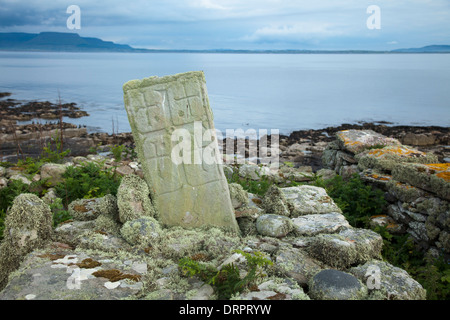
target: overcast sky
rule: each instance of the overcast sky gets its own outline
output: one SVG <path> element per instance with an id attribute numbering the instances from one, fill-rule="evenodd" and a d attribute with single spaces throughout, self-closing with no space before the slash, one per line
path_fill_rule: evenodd
<path id="1" fill-rule="evenodd" d="M 352 49 L 387 50 L 399 48 L 420 47 L 432 44 L 450 44 L 450 0 L 231 0 L 130 0 L 126 1 L 116 0 L 87 1 L 83 0 L 0 0 L 0 32 L 27 32 L 36 33 L 44 31 L 76 32 L 83 36 L 95 37 L 140 48 L 183 49 Z M 81 30 L 67 30 L 66 22 L 69 16 L 66 12 L 68 5 L 78 5 L 81 10 Z M 367 8 L 371 5 L 377 5 L 381 11 L 381 29 L 368 29 L 366 21 L 372 15 L 367 13 Z"/>

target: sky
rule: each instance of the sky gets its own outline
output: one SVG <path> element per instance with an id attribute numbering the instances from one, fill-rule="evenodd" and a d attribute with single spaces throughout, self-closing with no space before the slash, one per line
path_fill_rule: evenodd
<path id="1" fill-rule="evenodd" d="M 400 48 L 420 47 L 433 44 L 450 44 L 450 0 L 185 0 L 101 0 L 97 1 L 75 0 L 0 0 L 0 32 L 22 32 L 37 33 L 45 31 L 74 32 L 87 37 L 95 37 L 138 48 L 161 49 L 229 49 L 270 50 L 301 49 L 310 50 L 390 50 Z M 72 14 L 66 12 L 69 5 L 77 5 L 80 9 L 80 29 L 68 30 L 67 21 Z M 368 12 L 368 8 L 375 5 L 379 9 Z"/>

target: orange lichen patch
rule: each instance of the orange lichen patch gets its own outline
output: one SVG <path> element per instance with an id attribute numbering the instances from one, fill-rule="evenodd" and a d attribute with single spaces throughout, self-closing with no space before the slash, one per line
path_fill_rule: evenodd
<path id="1" fill-rule="evenodd" d="M 444 172 L 441 172 L 435 175 L 438 177 L 443 179 L 447 182 L 450 182 L 450 172 L 448 171 Z"/>
<path id="2" fill-rule="evenodd" d="M 376 216 L 371 216 L 370 219 L 382 218 L 386 218 L 388 216 L 386 215 L 374 215 Z"/>
<path id="3" fill-rule="evenodd" d="M 104 235 L 108 235 L 108 233 L 101 230 L 95 230 L 94 232 Z"/>
<path id="4" fill-rule="evenodd" d="M 262 202 L 263 201 L 257 198 L 253 198 L 251 199 L 252 201 L 253 202 L 258 205 L 260 205 Z"/>
<path id="5" fill-rule="evenodd" d="M 87 269 L 94 268 L 98 266 L 101 266 L 101 263 L 90 258 L 86 258 L 88 259 L 84 259 L 81 263 L 76 263 L 76 264 L 78 267 Z"/>
<path id="6" fill-rule="evenodd" d="M 406 157 L 413 156 L 423 156 L 427 155 L 425 153 L 420 151 L 407 148 L 403 146 L 401 147 L 390 147 L 379 149 L 374 149 L 368 152 L 368 156 L 369 155 L 376 157 L 381 157 L 385 155 L 394 155 L 403 157 L 406 156 Z"/>
<path id="7" fill-rule="evenodd" d="M 426 166 L 430 169 L 437 171 L 446 171 L 450 170 L 450 163 L 438 163 L 434 164 L 423 164 Z"/>
<path id="8" fill-rule="evenodd" d="M 115 269 L 112 269 L 108 270 L 100 270 L 93 273 L 92 274 L 96 277 L 100 277 L 107 278 L 109 281 L 114 282 L 125 279 L 129 279 L 135 281 L 140 281 L 141 277 L 139 275 L 129 274 L 125 274 L 120 271 L 120 270 Z"/>
<path id="9" fill-rule="evenodd" d="M 372 178 L 379 181 L 388 181 L 392 179 L 392 176 L 390 175 L 383 175 L 383 176 L 376 174 L 367 174 L 366 176 L 370 178 Z"/>
<path id="10" fill-rule="evenodd" d="M 62 254 L 57 254 L 45 253 L 47 254 L 38 255 L 37 257 L 43 258 L 47 258 L 53 261 L 60 259 L 62 259 L 66 256 Z"/>
<path id="11" fill-rule="evenodd" d="M 416 189 L 416 187 L 412 186 L 411 185 L 399 182 L 398 183 L 397 181 L 396 186 L 399 187 L 406 189 Z"/>

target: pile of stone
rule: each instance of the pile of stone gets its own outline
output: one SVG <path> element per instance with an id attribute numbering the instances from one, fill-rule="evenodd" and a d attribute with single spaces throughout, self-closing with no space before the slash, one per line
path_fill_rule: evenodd
<path id="1" fill-rule="evenodd" d="M 441 253 L 450 254 L 450 163 L 438 163 L 438 157 L 431 153 L 426 153 L 406 145 L 402 145 L 397 139 L 389 138 L 370 130 L 345 130 L 337 133 L 335 141 L 330 143 L 323 154 L 323 163 L 325 167 L 331 169 L 346 178 L 356 173 L 369 183 L 386 191 L 386 198 L 389 202 L 387 215 L 374 217 L 373 222 L 388 227 L 391 231 L 400 233 L 405 232 L 409 233 L 424 250 L 429 250 L 433 256 L 437 256 Z"/>
<path id="2" fill-rule="evenodd" d="M 238 249 L 249 253 L 262 252 L 274 265 L 265 269 L 266 278 L 259 279 L 255 286 L 236 295 L 233 299 L 290 300 L 327 299 L 336 300 L 359 299 L 425 299 L 425 290 L 404 271 L 381 260 L 382 238 L 371 230 L 352 228 L 324 189 L 310 186 L 283 188 L 272 187 L 263 199 L 244 191 L 240 185 L 230 184 L 230 200 L 234 208 L 239 227 L 238 234 L 216 227 L 189 229 L 168 226 L 161 222 L 160 216 L 166 213 L 158 211 L 145 181 L 134 174 L 124 175 L 116 197 L 109 195 L 99 198 L 75 200 L 68 206 L 72 219 L 52 230 L 51 213 L 47 196 L 40 199 L 36 195 L 22 194 L 16 198 L 5 223 L 5 238 L 1 244 L 0 269 L 1 299 L 201 299 L 217 299 L 217 294 L 212 287 L 199 279 L 186 277 L 178 265 L 178 261 L 185 256 L 205 262 L 219 269 L 223 266 L 232 263 L 245 273 L 248 267 L 245 258 L 234 251 Z"/>

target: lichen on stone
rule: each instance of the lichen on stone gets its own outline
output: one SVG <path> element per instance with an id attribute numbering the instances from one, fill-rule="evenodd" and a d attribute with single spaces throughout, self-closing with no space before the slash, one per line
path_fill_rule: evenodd
<path id="1" fill-rule="evenodd" d="M 156 210 L 155 209 L 150 198 L 150 191 L 146 182 L 136 175 L 132 174 L 123 177 L 117 193 L 117 202 L 120 222 L 124 223 L 141 217 L 146 216 L 157 218 Z"/>

